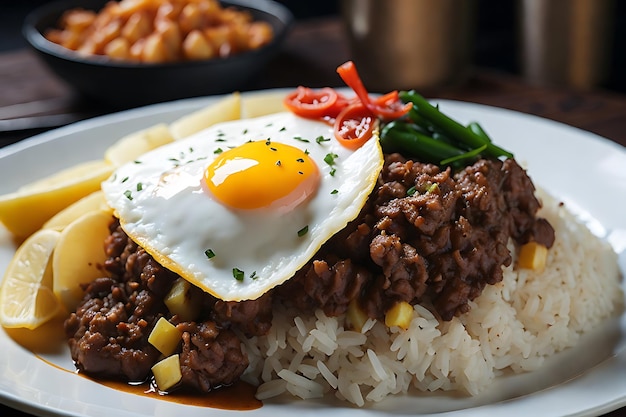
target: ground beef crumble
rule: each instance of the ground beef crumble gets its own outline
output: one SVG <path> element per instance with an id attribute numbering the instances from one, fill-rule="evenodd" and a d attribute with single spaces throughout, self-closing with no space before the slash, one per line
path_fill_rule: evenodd
<path id="1" fill-rule="evenodd" d="M 327 242 L 314 257 L 290 280 L 256 300 L 241 302 L 224 302 L 204 293 L 202 314 L 194 322 L 186 322 L 168 312 L 163 299 L 178 276 L 162 267 L 147 253 L 128 238 L 115 219 L 110 226 L 111 233 L 104 245 L 108 258 L 105 266 L 108 276 L 100 278 L 85 287 L 85 296 L 75 312 L 66 320 L 65 327 L 72 357 L 81 371 L 91 375 L 141 381 L 149 377 L 151 367 L 160 357 L 160 353 L 148 343 L 147 339 L 157 320 L 163 316 L 177 326 L 183 335 L 179 351 L 184 385 L 205 391 L 235 382 L 247 368 L 249 362 L 239 338 L 265 334 L 270 329 L 273 303 L 281 303 L 309 312 L 321 307 L 327 315 L 335 316 L 345 313 L 350 303 L 356 300 L 370 317 L 380 319 L 395 302 L 402 301 L 427 305 L 444 321 L 469 311 L 469 302 L 481 294 L 485 286 L 502 281 L 502 267 L 512 264 L 512 256 L 507 247 L 510 240 L 519 245 L 534 240 L 551 248 L 554 241 L 554 231 L 548 222 L 536 216 L 540 203 L 534 195 L 534 186 L 524 170 L 513 160 L 481 160 L 457 172 L 405 159 L 397 154 L 387 155 L 378 183 L 358 218 Z"/>

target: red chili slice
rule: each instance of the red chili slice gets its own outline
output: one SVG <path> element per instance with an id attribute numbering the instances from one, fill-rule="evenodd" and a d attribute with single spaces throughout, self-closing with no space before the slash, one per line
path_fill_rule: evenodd
<path id="1" fill-rule="evenodd" d="M 376 117 L 366 106 L 361 103 L 355 103 L 346 107 L 336 118 L 334 126 L 334 134 L 337 140 L 345 147 L 353 150 L 357 149 L 372 137 L 373 130 L 375 126 Z"/>
<path id="2" fill-rule="evenodd" d="M 352 61 L 348 61 L 338 67 L 337 71 L 340 76 L 347 85 L 352 88 L 363 104 L 374 114 L 386 120 L 390 120 L 399 118 L 405 115 L 412 107 L 412 103 L 403 103 L 399 100 L 397 91 L 393 91 L 377 99 L 372 100 L 359 75 L 355 65 Z"/>
<path id="3" fill-rule="evenodd" d="M 316 90 L 306 87 L 299 86 L 294 92 L 287 95 L 283 102 L 288 109 L 299 116 L 310 118 L 321 118 L 328 115 L 329 111 L 334 111 L 339 96 L 334 89 L 327 87 Z"/>

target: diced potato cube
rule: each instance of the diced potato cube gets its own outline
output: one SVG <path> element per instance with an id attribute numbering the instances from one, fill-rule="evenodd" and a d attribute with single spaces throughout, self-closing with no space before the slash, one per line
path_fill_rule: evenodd
<path id="1" fill-rule="evenodd" d="M 368 317 L 366 313 L 360 308 L 356 299 L 353 299 L 350 303 L 346 315 L 347 320 L 352 327 L 355 331 L 360 332 L 367 321 Z"/>
<path id="2" fill-rule="evenodd" d="M 385 313 L 385 323 L 387 327 L 399 327 L 406 331 L 409 327 L 412 319 L 413 307 L 408 303 L 403 301 L 397 303 Z"/>
<path id="3" fill-rule="evenodd" d="M 175 386 L 182 378 L 182 373 L 180 367 L 179 355 L 172 355 L 158 362 L 151 368 L 157 387 L 161 391 L 166 391 Z"/>
<path id="4" fill-rule="evenodd" d="M 201 294 L 197 291 L 191 283 L 182 278 L 178 278 L 172 286 L 164 301 L 170 312 L 179 316 L 182 321 L 191 321 L 196 319 L 199 314 L 202 304 Z"/>
<path id="5" fill-rule="evenodd" d="M 521 246 L 519 253 L 518 266 L 522 268 L 530 269 L 539 271 L 544 269 L 546 262 L 548 250 L 546 246 L 533 241 L 531 241 Z"/>
<path id="6" fill-rule="evenodd" d="M 181 332 L 176 327 L 163 317 L 161 317 L 158 321 L 148 337 L 148 342 L 160 351 L 163 355 L 168 356 L 174 353 L 181 339 Z"/>

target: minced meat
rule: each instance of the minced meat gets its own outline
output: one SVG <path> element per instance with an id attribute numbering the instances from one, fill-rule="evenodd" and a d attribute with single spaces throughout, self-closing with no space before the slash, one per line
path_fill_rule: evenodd
<path id="1" fill-rule="evenodd" d="M 503 280 L 502 267 L 511 265 L 512 257 L 507 245 L 510 238 L 519 244 L 534 240 L 548 247 L 552 246 L 555 232 L 547 221 L 535 216 L 540 205 L 534 194 L 535 188 L 524 170 L 513 160 L 481 160 L 454 174 L 450 168 L 442 170 L 438 166 L 407 160 L 398 154 L 387 155 L 376 189 L 359 217 L 342 232 L 329 240 L 313 259 L 294 278 L 278 289 L 278 295 L 297 307 L 306 310 L 321 308 L 329 315 L 343 314 L 352 300 L 356 299 L 369 316 L 380 319 L 389 308 L 399 301 L 429 305 L 444 321 L 469 310 L 469 302 L 480 295 L 485 286 Z"/>

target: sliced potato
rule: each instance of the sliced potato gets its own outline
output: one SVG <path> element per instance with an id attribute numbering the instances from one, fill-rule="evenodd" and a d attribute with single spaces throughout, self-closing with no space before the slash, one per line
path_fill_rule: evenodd
<path id="1" fill-rule="evenodd" d="M 173 141 L 173 137 L 166 123 L 161 123 L 154 126 L 130 134 L 118 140 L 105 151 L 105 161 L 115 166 L 118 166 L 128 162 L 136 160 L 139 156 L 158 147 Z"/>
<path id="2" fill-rule="evenodd" d="M 82 298 L 83 292 L 79 284 L 85 284 L 105 275 L 102 269 L 106 257 L 104 249 L 104 242 L 109 233 L 109 225 L 113 219 L 109 211 L 96 210 L 85 214 L 65 227 L 62 232 L 52 258 L 53 284 L 53 291 L 68 311 L 74 311 L 77 304 Z"/>
<path id="3" fill-rule="evenodd" d="M 241 100 L 241 118 L 253 118 L 285 111 L 285 108 L 283 104 L 283 100 L 285 96 L 285 92 L 275 92 L 260 94 L 253 94 L 244 96 Z"/>
<path id="4" fill-rule="evenodd" d="M 185 116 L 171 123 L 169 128 L 175 140 L 184 138 L 218 123 L 239 119 L 241 116 L 241 98 L 239 93 L 235 92 L 220 99 L 219 101 Z"/>
<path id="5" fill-rule="evenodd" d="M 100 189 L 101 182 L 111 175 L 114 168 L 103 160 L 95 160 L 79 164 L 66 169 L 20 188 L 18 191 L 0 196 L 0 221 L 17 237 L 25 238 L 37 230 L 55 214 L 82 198 Z"/>
<path id="6" fill-rule="evenodd" d="M 42 227 L 45 229 L 52 229 L 61 231 L 68 225 L 86 213 L 99 210 L 113 212 L 106 203 L 103 192 L 99 190 L 77 201 L 59 212 L 46 222 Z"/>

